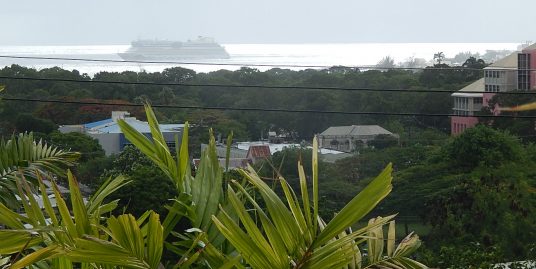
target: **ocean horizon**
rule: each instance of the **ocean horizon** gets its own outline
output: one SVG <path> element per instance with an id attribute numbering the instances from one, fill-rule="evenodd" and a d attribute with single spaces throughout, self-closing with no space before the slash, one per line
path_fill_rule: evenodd
<path id="1" fill-rule="evenodd" d="M 277 67 L 298 70 L 309 68 L 318 68 L 334 66 L 371 66 L 376 64 L 383 58 L 388 56 L 398 64 L 413 58 L 421 58 L 431 65 L 434 53 L 443 52 L 446 58 L 451 58 L 459 53 L 466 52 L 483 55 L 488 51 L 517 50 L 520 43 L 313 43 L 303 44 L 292 43 L 288 44 L 222 44 L 230 55 L 229 59 L 174 61 L 179 63 L 140 63 L 122 62 L 118 54 L 127 50 L 131 45 L 116 45 L 22 46 L 0 46 L 0 56 L 15 56 L 109 60 L 117 62 L 98 62 L 59 60 L 0 58 L 0 68 L 14 64 L 37 69 L 43 69 L 57 66 L 67 70 L 77 70 L 92 76 L 101 71 L 112 72 L 132 71 L 159 72 L 167 68 L 178 66 L 194 70 L 198 72 L 209 72 L 222 69 L 231 70 L 236 70 L 244 66 L 252 66 L 262 71 Z"/>

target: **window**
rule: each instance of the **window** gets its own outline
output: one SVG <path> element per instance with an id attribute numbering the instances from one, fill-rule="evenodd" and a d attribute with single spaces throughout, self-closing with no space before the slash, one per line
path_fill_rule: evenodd
<path id="1" fill-rule="evenodd" d="M 473 103 L 476 104 L 482 104 L 483 100 L 483 98 L 473 98 Z"/>
<path id="2" fill-rule="evenodd" d="M 521 53 L 519 54 L 518 55 L 518 89 L 523 90 L 529 90 L 530 88 L 531 74 L 530 69 L 531 63 L 530 54 L 528 53 Z"/>

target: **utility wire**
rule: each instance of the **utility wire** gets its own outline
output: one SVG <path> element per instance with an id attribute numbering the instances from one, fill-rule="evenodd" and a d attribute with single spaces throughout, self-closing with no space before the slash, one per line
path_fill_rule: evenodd
<path id="1" fill-rule="evenodd" d="M 325 69 L 335 67 L 374 70 L 463 70 L 484 71 L 480 68 L 472 68 L 460 66 L 444 67 L 435 67 L 431 66 L 425 67 L 383 67 L 375 65 L 348 66 L 336 65 L 303 65 L 281 64 L 259 64 L 237 63 L 207 62 L 160 61 L 148 61 L 126 60 L 100 59 L 81 58 L 63 57 L 51 57 L 29 56 L 0 55 L 0 58 L 17 59 L 51 60 L 73 61 L 90 62 L 124 63 L 149 64 L 163 64 L 186 65 L 224 66 L 262 67 L 274 67 L 297 68 L 318 68 Z M 509 69 L 507 68 L 499 68 L 502 70 Z M 512 68 L 512 70 L 519 70 L 516 68 Z"/>
<path id="2" fill-rule="evenodd" d="M 496 92 L 474 91 L 462 91 L 421 89 L 385 89 L 361 87 L 327 87 L 321 86 L 317 87 L 313 86 L 280 86 L 258 85 L 241 85 L 219 84 L 202 84 L 180 83 L 156 82 L 145 82 L 137 81 L 133 82 L 112 80 L 91 80 L 73 79 L 51 78 L 25 77 L 9 76 L 0 76 L 0 79 L 13 80 L 43 81 L 58 82 L 84 83 L 105 84 L 135 85 L 156 86 L 172 86 L 195 87 L 235 88 L 240 89 L 282 89 L 305 90 L 320 90 L 343 91 L 389 92 L 406 93 L 476 93 L 488 93 L 506 95 L 535 95 L 536 91 L 512 91 Z"/>
<path id="3" fill-rule="evenodd" d="M 536 116 L 498 115 L 480 115 L 470 116 L 440 113 L 422 113 L 400 112 L 388 112 L 356 111 L 319 110 L 305 109 L 266 108 L 246 107 L 233 107 L 211 106 L 195 106 L 173 105 L 153 104 L 152 107 L 157 108 L 190 109 L 214 110 L 231 111 L 241 111 L 274 112 L 297 113 L 326 114 L 357 115 L 370 115 L 393 116 L 409 116 L 432 117 L 470 117 L 493 118 L 521 118 L 536 119 Z M 19 98 L 3 97 L 2 101 L 29 102 L 66 104 L 83 105 L 99 105 L 112 106 L 135 107 L 143 107 L 143 104 L 121 103 L 97 101 L 78 101 L 30 98 Z"/>

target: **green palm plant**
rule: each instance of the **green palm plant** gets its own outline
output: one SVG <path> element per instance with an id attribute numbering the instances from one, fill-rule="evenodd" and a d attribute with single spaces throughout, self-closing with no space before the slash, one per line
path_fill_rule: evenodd
<path id="1" fill-rule="evenodd" d="M 368 256 L 368 262 L 365 268 L 426 268 L 426 266 L 408 257 L 418 249 L 421 244 L 418 236 L 411 233 L 408 235 L 396 246 L 395 229 L 395 221 L 390 221 L 387 234 L 387 239 L 384 241 L 384 235 L 383 226 L 378 226 L 369 230 L 368 234 L 367 243 L 369 255 Z M 383 219 L 380 217 L 369 220 L 369 226 L 379 222 L 379 223 L 383 223 Z"/>
<path id="2" fill-rule="evenodd" d="M 180 147 L 178 137 L 175 138 L 175 153 L 170 150 L 160 130 L 158 122 L 154 113 L 150 106 L 146 103 L 145 108 L 147 118 L 151 133 L 151 139 L 129 126 L 124 120 L 117 121 L 126 138 L 159 167 L 175 185 L 179 196 L 171 201 L 168 213 L 162 224 L 164 228 L 164 240 L 171 234 L 178 238 L 180 242 L 166 244 L 168 249 L 183 257 L 180 261 L 187 260 L 192 263 L 194 259 L 201 259 L 200 263 L 208 263 L 212 266 L 218 267 L 225 264 L 236 263 L 234 259 L 229 258 L 223 253 L 231 253 L 233 249 L 214 225 L 211 216 L 220 214 L 219 204 L 227 207 L 228 203 L 223 191 L 223 173 L 217 157 L 214 136 L 210 135 L 209 148 L 202 153 L 200 164 L 194 178 L 191 174 L 191 170 L 188 149 L 188 123 L 185 124 Z M 171 233 L 183 217 L 188 220 L 194 233 Z M 192 253 L 193 247 L 180 248 L 175 245 L 186 245 L 185 242 L 203 245 L 201 253 Z"/>
<path id="3" fill-rule="evenodd" d="M 138 133 L 124 122 L 120 124 L 127 138 L 158 165 L 175 184 L 180 194 L 170 202 L 169 213 L 161 224 L 157 214 L 149 211 L 138 219 L 128 214 L 115 217 L 106 217 L 117 205 L 117 201 L 104 203 L 106 196 L 129 182 L 123 177 L 110 179 L 86 202 L 82 197 L 72 174 L 67 173 L 71 200 L 69 208 L 54 183 L 53 188 L 57 207 L 56 211 L 38 172 L 35 172 L 43 202 L 42 211 L 23 173 L 16 174 L 15 185 L 24 213 L 20 214 L 0 203 L 0 223 L 8 228 L 0 231 L 0 255 L 8 256 L 0 259 L 0 264 L 12 268 L 160 268 L 163 248 L 181 255 L 172 268 L 402 268 L 425 268 L 425 266 L 406 257 L 419 246 L 418 237 L 411 235 L 395 247 L 393 216 L 372 219 L 366 226 L 354 231 L 350 227 L 367 215 L 391 190 L 391 169 L 390 165 L 331 220 L 327 224 L 318 214 L 319 205 L 317 144 L 315 138 L 313 150 L 312 193 L 310 195 L 303 166 L 298 163 L 301 191 L 301 201 L 282 176 L 278 179 L 285 195 L 281 199 L 251 168 L 240 171 L 250 186 L 231 180 L 225 189 L 223 175 L 216 155 L 214 137 L 209 141 L 209 149 L 203 153 L 199 169 L 194 178 L 190 172 L 187 147 L 188 139 L 188 125 L 186 124 L 180 147 L 173 155 L 167 146 L 151 108 L 145 106 L 152 134 L 152 140 Z M 192 228 L 179 232 L 173 231 L 182 218 L 186 218 Z M 255 199 L 252 189 L 261 194 L 262 205 Z M 386 245 L 384 238 L 383 226 L 389 224 Z M 363 250 L 366 243 L 368 251 Z"/>
<path id="4" fill-rule="evenodd" d="M 357 195 L 327 224 L 318 215 L 319 204 L 318 199 L 318 147 L 316 137 L 313 142 L 312 201 L 308 192 L 307 181 L 302 164 L 298 164 L 301 192 L 301 202 L 283 177 L 278 178 L 284 193 L 285 202 L 251 169 L 241 171 L 250 184 L 260 193 L 265 206 L 261 206 L 240 183 L 233 181 L 227 189 L 229 199 L 235 214 L 239 216 L 239 221 L 231 218 L 227 210 L 223 210 L 221 216 L 213 216 L 213 220 L 220 231 L 236 248 L 248 265 L 254 268 L 339 268 L 347 267 L 361 268 L 362 264 L 361 252 L 358 246 L 368 241 L 370 267 L 385 268 L 425 268 L 427 267 L 406 257 L 412 250 L 417 248 L 419 243 L 418 238 L 412 237 L 399 246 L 398 251 L 392 251 L 394 239 L 394 227 L 390 228 L 387 255 L 383 254 L 383 226 L 393 219 L 395 215 L 372 220 L 367 226 L 349 233 L 349 228 L 359 221 L 375 207 L 391 191 L 392 169 L 390 164 L 364 189 Z M 245 198 L 252 208 L 247 208 L 238 194 Z"/>
<path id="5" fill-rule="evenodd" d="M 351 232 L 349 227 L 359 221 L 377 205 L 391 190 L 391 164 L 326 225 L 318 214 L 318 162 L 316 137 L 314 141 L 312 202 L 308 193 L 307 182 L 303 166 L 299 164 L 299 169 L 302 203 L 282 176 L 280 182 L 285 195 L 286 203 L 251 169 L 240 171 L 250 184 L 259 191 L 266 207 L 261 207 L 251 195 L 250 190 L 237 181 L 232 181 L 224 195 L 221 169 L 216 156 L 214 139 L 211 135 L 208 149 L 202 153 L 201 163 L 195 178 L 191 176 L 187 149 L 188 137 L 188 127 L 186 123 L 179 151 L 172 155 L 161 133 L 155 116 L 150 106 L 146 104 L 145 108 L 151 132 L 152 140 L 135 130 L 122 121 L 119 123 L 125 136 L 163 170 L 174 183 L 181 194 L 170 208 L 170 213 L 163 222 L 165 238 L 183 216 L 190 220 L 195 235 L 185 233 L 175 234 L 181 241 L 165 245 L 182 256 L 177 266 L 186 266 L 196 262 L 214 269 L 222 266 L 227 268 L 249 266 L 253 268 L 336 268 L 348 267 L 359 268 L 363 265 L 359 244 L 382 241 L 378 231 L 395 217 L 378 218 L 359 230 Z M 421 244 L 417 236 L 412 236 L 399 245 L 398 251 L 383 253 L 383 248 L 372 248 L 367 255 L 377 257 L 364 265 L 368 267 L 407 268 L 424 268 L 427 267 L 406 257 Z M 392 248 L 394 227 L 390 226 L 388 250 Z M 226 251 L 222 234 L 232 246 Z M 186 251 L 177 249 L 177 245 L 189 246 Z M 245 208 L 246 201 L 254 208 Z M 193 249 L 202 249 L 194 253 Z M 204 259 L 198 260 L 201 255 Z"/>
<path id="6" fill-rule="evenodd" d="M 35 194 L 22 174 L 16 181 L 18 192 L 23 209 L 22 214 L 9 209 L 0 203 L 0 222 L 6 227 L 0 231 L 0 255 L 9 255 L 1 261 L 9 268 L 56 268 L 60 269 L 71 268 L 125 268 L 154 269 L 159 268 L 163 247 L 162 227 L 157 213 L 148 212 L 136 220 L 132 215 L 121 215 L 117 217 L 106 218 L 105 215 L 117 206 L 117 200 L 106 203 L 104 202 L 107 196 L 128 183 L 124 177 L 110 178 L 101 187 L 88 201 L 84 201 L 75 178 L 68 171 L 67 176 L 69 182 L 70 208 L 54 182 L 52 186 L 54 197 L 50 198 L 40 176 L 38 176 L 39 193 L 42 200 L 42 206 L 38 201 Z"/>
<path id="7" fill-rule="evenodd" d="M 18 204 L 15 194 L 16 192 L 15 175 L 21 171 L 32 183 L 36 183 L 36 177 L 37 173 L 44 174 L 51 174 L 61 177 L 65 176 L 66 168 L 74 165 L 76 160 L 80 157 L 80 153 L 60 150 L 56 147 L 50 146 L 42 141 L 35 142 L 32 133 L 23 133 L 13 136 L 8 140 L 0 139 L 0 202 L 15 208 Z"/>

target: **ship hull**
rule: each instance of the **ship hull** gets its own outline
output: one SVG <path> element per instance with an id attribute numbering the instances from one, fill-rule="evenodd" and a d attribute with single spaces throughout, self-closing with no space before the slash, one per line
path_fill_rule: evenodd
<path id="1" fill-rule="evenodd" d="M 123 60 L 130 61 L 156 61 L 160 62 L 182 60 L 196 60 L 217 59 L 228 59 L 231 57 L 227 53 L 223 54 L 163 54 L 153 54 L 133 53 L 128 52 L 124 53 L 117 53 Z"/>

